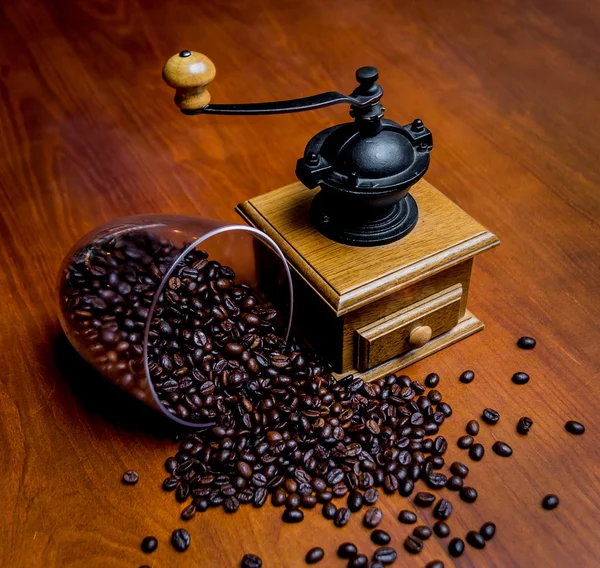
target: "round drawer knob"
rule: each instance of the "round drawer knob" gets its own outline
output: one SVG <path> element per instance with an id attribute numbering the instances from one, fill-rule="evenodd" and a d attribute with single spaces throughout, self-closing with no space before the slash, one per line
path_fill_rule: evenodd
<path id="1" fill-rule="evenodd" d="M 431 339 L 432 335 L 432 331 L 431 327 L 427 326 L 420 326 L 415 328 L 411 331 L 409 335 L 408 342 L 411 346 L 416 347 L 421 347 L 427 343 Z"/>

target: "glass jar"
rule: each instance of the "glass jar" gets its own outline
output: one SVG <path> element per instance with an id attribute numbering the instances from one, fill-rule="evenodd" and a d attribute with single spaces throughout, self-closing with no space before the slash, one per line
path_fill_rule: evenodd
<path id="1" fill-rule="evenodd" d="M 67 337 L 79 354 L 112 383 L 180 424 L 197 427 L 213 425 L 216 409 L 203 407 L 199 391 L 212 373 L 209 363 L 214 362 L 217 344 L 237 338 L 243 345 L 257 328 L 267 340 L 288 339 L 293 307 L 293 290 L 289 268 L 281 250 L 269 236 L 252 227 L 196 217 L 172 215 L 142 215 L 118 219 L 97 228 L 83 237 L 66 256 L 60 269 L 58 286 L 60 323 Z M 197 322 L 201 321 L 215 334 L 168 323 L 173 322 Z M 241 317 L 232 324 L 229 313 L 236 314 Z"/>

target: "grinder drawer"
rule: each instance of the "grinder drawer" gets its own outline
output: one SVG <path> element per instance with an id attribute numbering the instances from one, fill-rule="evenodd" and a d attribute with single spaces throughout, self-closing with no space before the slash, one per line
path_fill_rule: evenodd
<path id="1" fill-rule="evenodd" d="M 357 330 L 356 359 L 357 370 L 362 372 L 401 354 L 406 351 L 424 346 L 431 339 L 451 329 L 458 323 L 463 285 L 457 284 L 378 320 Z"/>

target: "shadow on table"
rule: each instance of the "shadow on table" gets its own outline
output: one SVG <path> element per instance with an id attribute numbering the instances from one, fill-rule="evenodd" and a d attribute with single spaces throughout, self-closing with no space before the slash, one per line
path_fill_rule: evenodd
<path id="1" fill-rule="evenodd" d="M 183 430 L 158 412 L 150 408 L 110 383 L 77 353 L 64 334 L 60 333 L 54 340 L 54 352 L 55 360 L 58 370 L 82 405 L 83 409 L 93 418 L 99 417 L 110 423 L 116 428 L 133 432 L 143 432 L 159 438 L 175 439 Z"/>

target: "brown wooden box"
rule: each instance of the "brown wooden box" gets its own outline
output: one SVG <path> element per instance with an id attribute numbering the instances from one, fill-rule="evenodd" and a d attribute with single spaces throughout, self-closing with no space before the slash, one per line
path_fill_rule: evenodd
<path id="1" fill-rule="evenodd" d="M 466 309 L 473 256 L 499 244 L 497 238 L 426 181 L 421 179 L 410 191 L 419 206 L 419 220 L 414 230 L 400 241 L 377 247 L 354 247 L 337 243 L 323 236 L 311 226 L 308 215 L 310 203 L 315 193 L 297 182 L 240 204 L 236 210 L 248 223 L 264 231 L 280 246 L 292 267 L 295 297 L 294 324 L 323 356 L 327 357 L 338 374 L 354 373 L 370 380 L 400 369 L 482 329 L 484 325 Z"/>

